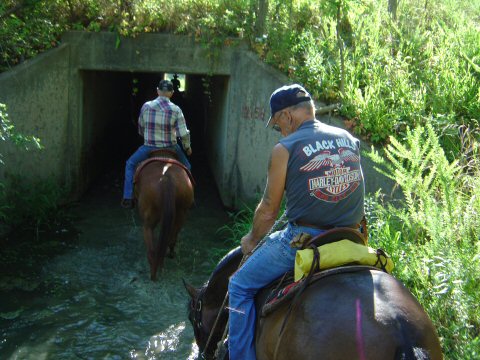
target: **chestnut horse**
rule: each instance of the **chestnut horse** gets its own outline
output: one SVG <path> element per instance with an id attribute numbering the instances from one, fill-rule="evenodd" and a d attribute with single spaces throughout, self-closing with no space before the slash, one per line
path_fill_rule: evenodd
<path id="1" fill-rule="evenodd" d="M 174 249 L 178 234 L 184 223 L 188 209 L 192 206 L 194 197 L 193 180 L 189 171 L 177 160 L 175 150 L 159 150 L 151 153 L 150 157 L 139 165 L 135 177 L 135 197 L 137 201 L 139 214 L 143 223 L 143 234 L 147 252 L 147 256 L 150 267 L 150 274 L 151 280 L 156 280 L 157 270 L 162 268 L 168 246 L 170 258 L 174 256 Z M 160 224 L 160 231 L 158 241 L 155 245 L 154 238 L 154 229 Z"/>
<path id="2" fill-rule="evenodd" d="M 289 360 L 296 359 L 313 360 L 322 359 L 341 360 L 428 359 L 439 360 L 443 357 L 437 333 L 431 321 L 419 303 L 405 287 L 392 276 L 380 270 L 357 266 L 355 271 L 338 272 L 310 283 L 294 302 L 293 307 L 290 300 L 278 305 L 277 309 L 267 315 L 257 316 L 256 333 L 256 351 L 258 360 Z M 189 318 L 192 323 L 196 342 L 205 358 L 216 359 L 215 351 L 218 343 L 223 338 L 223 331 L 228 318 L 228 311 L 224 308 L 218 318 L 228 287 L 228 279 L 237 269 L 242 258 L 242 251 L 238 248 L 233 250 L 220 261 L 208 281 L 202 288 L 198 289 L 184 283 L 191 298 L 189 306 Z M 271 291 L 264 288 L 256 297 L 257 314 Z M 208 339 L 216 320 L 217 323 L 210 339 Z M 223 360 L 224 356 L 218 356 L 218 360 Z"/>

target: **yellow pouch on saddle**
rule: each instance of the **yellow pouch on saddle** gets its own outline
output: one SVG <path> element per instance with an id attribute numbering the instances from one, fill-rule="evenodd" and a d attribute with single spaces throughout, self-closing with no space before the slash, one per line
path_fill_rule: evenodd
<path id="1" fill-rule="evenodd" d="M 394 267 L 393 262 L 385 252 L 376 250 L 370 247 L 358 244 L 348 240 L 341 240 L 336 242 L 317 247 L 320 254 L 320 270 L 323 270 L 348 264 L 365 265 L 374 266 L 385 270 L 390 274 Z M 308 274 L 311 268 L 314 255 L 313 249 L 305 249 L 303 250 L 298 250 L 296 254 L 294 272 L 294 280 L 297 281 Z"/>

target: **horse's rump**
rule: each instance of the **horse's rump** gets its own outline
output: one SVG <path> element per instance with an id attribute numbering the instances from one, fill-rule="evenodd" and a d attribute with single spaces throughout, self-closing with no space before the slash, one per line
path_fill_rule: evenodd
<path id="1" fill-rule="evenodd" d="M 296 358 L 307 359 L 366 359 L 370 360 L 392 358 L 405 354 L 405 359 L 415 359 L 412 354 L 417 353 L 428 353 L 431 359 L 442 359 L 441 351 L 434 326 L 420 305 L 405 287 L 393 277 L 381 271 L 368 269 L 361 271 L 335 274 L 310 284 L 296 301 L 283 304 L 274 312 L 257 320 L 257 359 L 292 359 Z"/>
<path id="2" fill-rule="evenodd" d="M 361 266 L 361 270 L 353 272 L 333 272 L 312 283 L 301 292 L 297 300 L 282 302 L 275 310 L 264 316 L 257 316 L 256 335 L 257 360 L 326 359 L 338 360 L 351 359 L 369 360 L 386 359 L 404 360 L 411 359 L 428 359 L 439 360 L 443 358 L 439 341 L 435 328 L 420 304 L 406 288 L 392 276 L 382 271 Z M 242 258 L 241 248 L 237 248 L 229 253 L 219 264 L 204 287 L 197 289 L 188 284 L 184 284 L 191 297 L 189 312 L 189 318 L 193 325 L 195 337 L 201 352 L 210 360 L 221 337 L 227 320 L 228 312 L 221 310 L 227 289 L 229 278 L 237 268 Z M 257 314 L 261 313 L 260 309 L 266 301 L 274 285 L 268 289 L 262 289 L 256 296 Z M 218 326 L 214 326 L 218 314 L 220 314 Z"/>
<path id="3" fill-rule="evenodd" d="M 192 186 L 196 184 L 195 183 L 193 176 L 186 166 L 176 159 L 174 158 L 164 157 L 152 156 L 145 160 L 140 163 L 137 167 L 134 176 L 134 185 L 139 178 L 142 171 L 147 165 L 153 164 L 159 166 L 167 166 L 174 165 L 184 170 L 185 173 L 187 174 Z"/>
<path id="4" fill-rule="evenodd" d="M 138 201 L 138 210 L 143 223 L 144 240 L 146 245 L 152 280 L 156 278 L 157 269 L 162 267 L 164 258 L 168 247 L 170 256 L 174 257 L 174 248 L 177 237 L 186 217 L 186 213 L 193 203 L 193 182 L 184 166 L 174 159 L 164 158 L 150 158 L 141 164 L 136 173 L 135 195 Z M 160 230 L 158 242 L 154 243 L 154 228 L 160 224 Z"/>

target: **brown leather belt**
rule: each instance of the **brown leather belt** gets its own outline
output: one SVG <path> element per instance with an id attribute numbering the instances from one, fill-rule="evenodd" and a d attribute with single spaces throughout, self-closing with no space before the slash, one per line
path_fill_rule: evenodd
<path id="1" fill-rule="evenodd" d="M 300 226 L 309 227 L 322 230 L 328 230 L 332 229 L 336 227 L 345 227 L 349 228 L 356 229 L 360 228 L 360 224 L 349 225 L 343 226 L 323 225 L 315 225 L 306 223 L 302 221 L 294 221 L 296 222 L 291 222 L 295 225 Z"/>

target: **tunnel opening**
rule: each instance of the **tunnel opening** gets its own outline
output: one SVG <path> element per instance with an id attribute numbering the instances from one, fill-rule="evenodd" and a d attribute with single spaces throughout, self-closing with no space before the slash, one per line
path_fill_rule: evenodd
<path id="1" fill-rule="evenodd" d="M 143 142 L 143 138 L 138 134 L 137 125 L 139 112 L 144 103 L 157 97 L 156 89 L 159 81 L 165 78 L 170 79 L 173 73 L 163 72 L 130 72 L 83 70 L 81 74 L 83 90 L 81 137 L 82 146 L 80 176 L 85 193 L 106 173 L 111 173 L 123 183 L 123 176 L 125 161 Z M 211 183 L 214 183 L 210 164 L 218 157 L 213 142 L 223 142 L 221 129 L 225 128 L 224 120 L 229 76 L 213 76 L 202 74 L 182 74 L 182 86 L 170 99 L 182 109 L 190 132 L 193 152 L 189 159 L 192 165 L 192 172 L 197 184 L 197 191 L 205 178 Z"/>

